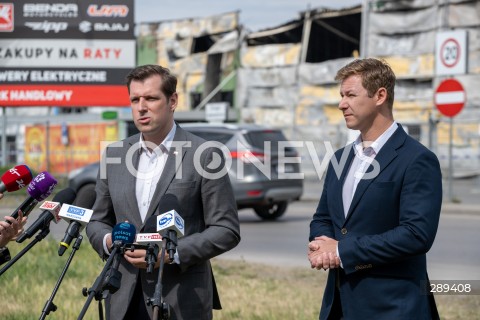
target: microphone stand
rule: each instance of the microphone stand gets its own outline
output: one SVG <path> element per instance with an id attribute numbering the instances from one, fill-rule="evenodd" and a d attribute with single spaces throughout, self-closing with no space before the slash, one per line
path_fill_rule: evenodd
<path id="1" fill-rule="evenodd" d="M 116 255 L 121 253 L 122 249 L 122 245 L 121 242 L 115 241 L 113 244 L 114 247 L 101 273 L 97 278 L 91 288 L 87 290 L 87 288 L 83 288 L 83 295 L 88 296 L 87 300 L 78 317 L 77 320 L 81 320 L 85 315 L 91 302 L 95 298 L 99 303 L 99 315 L 100 319 L 103 319 L 103 314 L 101 304 L 101 300 L 106 298 L 107 293 L 104 291 L 107 290 L 111 293 L 115 293 L 120 287 L 120 283 L 122 275 L 119 271 L 112 268 L 113 262 Z"/>
<path id="2" fill-rule="evenodd" d="M 51 312 L 55 312 L 57 310 L 57 306 L 53 303 L 53 301 L 62 281 L 76 252 L 80 247 L 82 240 L 83 240 L 83 236 L 79 235 L 76 240 L 72 248 L 72 251 L 60 276 L 49 299 L 46 303 L 44 307 L 41 315 L 39 319 L 40 320 L 44 320 L 47 315 Z"/>
<path id="3" fill-rule="evenodd" d="M 162 237 L 162 243 L 160 260 L 159 273 L 155 289 L 153 298 L 147 299 L 147 304 L 152 305 L 153 309 L 153 320 L 168 320 L 170 317 L 170 306 L 164 300 L 162 293 L 162 283 L 164 268 L 164 262 L 166 251 L 167 249 L 169 252 L 169 256 L 170 262 L 173 262 L 176 245 L 176 232 L 173 230 L 168 230 L 167 234 Z"/>
<path id="4" fill-rule="evenodd" d="M 159 249 L 158 245 L 153 243 L 149 243 L 147 248 L 146 251 L 146 255 L 145 260 L 147 264 L 147 274 L 151 274 L 153 272 L 155 264 L 156 264 L 159 251 Z"/>
<path id="5" fill-rule="evenodd" d="M 25 247 L 13 258 L 0 270 L 0 276 L 7 270 L 17 261 L 27 252 L 37 243 L 44 239 L 49 233 L 50 232 L 49 225 L 45 225 L 35 237 L 35 239 L 33 240 Z"/>

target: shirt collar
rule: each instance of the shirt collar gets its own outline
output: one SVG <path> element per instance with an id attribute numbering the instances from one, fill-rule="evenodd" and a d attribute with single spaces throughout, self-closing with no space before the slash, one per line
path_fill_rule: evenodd
<path id="1" fill-rule="evenodd" d="M 385 144 L 388 140 L 393 134 L 398 127 L 398 124 L 394 121 L 388 129 L 383 133 L 374 141 L 372 143 L 370 146 L 374 151 L 374 154 L 378 154 L 380 150 Z M 357 154 L 359 154 L 363 155 L 363 148 L 361 135 L 360 134 L 354 142 L 354 147 Z"/>
<path id="2" fill-rule="evenodd" d="M 152 150 L 152 153 L 154 153 L 158 156 L 162 155 L 164 152 L 168 154 L 170 150 L 176 131 L 177 126 L 175 122 L 174 122 L 172 127 L 171 129 L 165 138 L 161 143 L 161 144 L 156 147 Z M 150 152 L 146 146 L 145 140 L 143 138 L 143 134 L 140 134 L 139 146 L 140 144 L 139 152 L 145 152 L 150 153 Z"/>

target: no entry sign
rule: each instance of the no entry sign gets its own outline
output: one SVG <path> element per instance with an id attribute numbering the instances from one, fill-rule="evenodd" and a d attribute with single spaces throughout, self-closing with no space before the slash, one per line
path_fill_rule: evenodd
<path id="1" fill-rule="evenodd" d="M 464 89 L 461 83 L 454 79 L 448 79 L 441 82 L 435 91 L 434 100 L 435 105 L 440 112 L 445 116 L 449 117 L 453 117 L 459 113 L 463 108 L 466 101 L 466 94 Z"/>

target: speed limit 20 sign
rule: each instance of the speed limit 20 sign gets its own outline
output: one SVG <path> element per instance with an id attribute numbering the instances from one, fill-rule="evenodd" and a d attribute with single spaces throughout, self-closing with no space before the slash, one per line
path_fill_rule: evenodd
<path id="1" fill-rule="evenodd" d="M 466 73 L 467 63 L 467 30 L 459 30 L 457 31 L 452 31 L 438 32 L 436 40 L 436 55 L 435 59 L 436 71 L 436 75 L 457 75 Z"/>

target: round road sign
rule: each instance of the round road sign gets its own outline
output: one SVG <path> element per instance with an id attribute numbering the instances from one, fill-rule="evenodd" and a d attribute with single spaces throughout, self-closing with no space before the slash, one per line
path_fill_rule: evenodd
<path id="1" fill-rule="evenodd" d="M 450 68 L 454 67 L 459 61 L 461 54 L 460 50 L 460 46 L 457 40 L 453 38 L 448 38 L 442 45 L 440 55 L 441 53 L 441 60 L 444 66 Z"/>
<path id="2" fill-rule="evenodd" d="M 462 109 L 466 101 L 466 94 L 464 89 L 461 83 L 454 79 L 448 79 L 441 82 L 437 88 L 434 95 L 434 101 L 435 105 L 440 112 L 445 116 L 449 117 L 453 117 L 459 113 Z"/>

